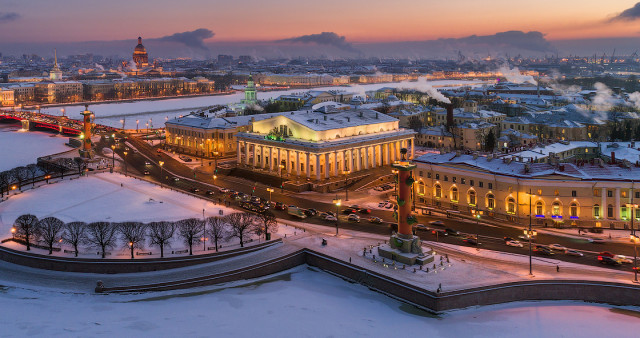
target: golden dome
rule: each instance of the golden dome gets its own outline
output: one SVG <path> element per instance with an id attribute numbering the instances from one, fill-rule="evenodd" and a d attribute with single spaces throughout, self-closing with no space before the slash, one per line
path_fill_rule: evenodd
<path id="1" fill-rule="evenodd" d="M 134 49 L 134 54 L 147 54 L 146 49 L 142 44 L 141 41 L 141 37 L 138 37 L 138 43 L 136 47 Z"/>

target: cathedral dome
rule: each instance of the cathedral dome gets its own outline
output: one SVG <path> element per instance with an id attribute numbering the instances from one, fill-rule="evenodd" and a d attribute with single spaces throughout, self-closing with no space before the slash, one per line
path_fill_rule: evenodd
<path id="1" fill-rule="evenodd" d="M 141 41 L 141 37 L 138 37 L 138 43 L 136 47 L 134 49 L 134 54 L 145 54 L 147 53 L 146 48 L 142 45 Z"/>

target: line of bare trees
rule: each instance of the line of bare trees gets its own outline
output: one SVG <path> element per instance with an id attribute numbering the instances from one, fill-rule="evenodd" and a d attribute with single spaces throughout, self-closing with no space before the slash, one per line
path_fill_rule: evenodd
<path id="1" fill-rule="evenodd" d="M 252 233 L 260 236 L 277 230 L 277 224 L 275 216 L 272 212 L 268 211 L 257 215 L 249 213 L 232 213 L 225 216 L 216 216 L 205 219 L 192 218 L 171 222 L 165 221 L 146 223 L 130 221 L 126 222 L 72 222 L 66 223 L 55 217 L 48 217 L 40 219 L 30 214 L 21 215 L 15 220 L 13 230 L 14 238 L 26 245 L 26 250 L 29 251 L 35 242 L 48 249 L 51 255 L 56 243 L 64 243 L 73 247 L 76 258 L 81 245 L 88 245 L 100 250 L 101 257 L 105 258 L 107 250 L 116 248 L 119 244 L 130 251 L 130 257 L 134 260 L 134 249 L 145 250 L 145 244 L 159 248 L 161 257 L 164 257 L 164 250 L 172 244 L 175 234 L 189 249 L 189 255 L 193 255 L 193 246 L 208 240 L 215 245 L 215 250 L 218 251 L 219 242 L 239 238 L 241 248 Z"/>
<path id="2" fill-rule="evenodd" d="M 8 170 L 0 172 L 0 197 L 4 197 L 5 192 L 7 195 L 13 188 L 21 190 L 29 184 L 35 185 L 36 180 L 46 179 L 52 175 L 59 174 L 63 179 L 65 173 L 69 172 L 81 174 L 86 168 L 86 163 L 81 157 L 69 158 L 64 158 L 60 157 L 50 161 L 41 162 L 41 164 L 29 164 L 25 166 L 21 166 Z"/>

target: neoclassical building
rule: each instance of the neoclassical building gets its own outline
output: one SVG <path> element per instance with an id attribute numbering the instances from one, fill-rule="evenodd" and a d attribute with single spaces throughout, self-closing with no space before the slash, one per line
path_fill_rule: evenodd
<path id="1" fill-rule="evenodd" d="M 265 170 L 278 176 L 281 169 L 289 175 L 318 181 L 340 176 L 346 171 L 355 172 L 390 164 L 400 158 L 400 149 L 406 147 L 413 156 L 414 131 L 399 128 L 398 120 L 372 110 L 313 111 L 309 110 L 280 113 L 276 116 L 253 122 L 250 130 L 236 134 L 238 164 L 253 170 Z"/>
<path id="2" fill-rule="evenodd" d="M 530 212 L 533 224 L 546 225 L 616 228 L 628 228 L 632 215 L 640 222 L 640 211 L 637 206 L 640 202 L 640 168 L 626 161 L 618 164 L 607 164 L 599 158 L 571 163 L 554 161 L 543 163 L 520 162 L 507 157 L 497 158 L 455 153 L 422 155 L 415 160 L 416 194 L 417 206 L 427 207 L 432 206 L 469 214 L 477 211 L 486 216 L 528 224 Z M 640 223 L 635 223 L 636 229 Z"/>

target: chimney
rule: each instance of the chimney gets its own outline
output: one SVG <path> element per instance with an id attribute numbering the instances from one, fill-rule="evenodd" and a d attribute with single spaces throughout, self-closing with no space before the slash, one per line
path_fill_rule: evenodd
<path id="1" fill-rule="evenodd" d="M 446 125 L 448 129 L 452 128 L 454 123 L 453 114 L 453 106 L 450 102 L 449 104 L 446 104 L 446 109 L 447 113 L 446 120 Z"/>
<path id="2" fill-rule="evenodd" d="M 327 119 L 327 116 L 326 115 L 322 116 L 324 117 L 324 121 L 328 120 Z"/>
<path id="3" fill-rule="evenodd" d="M 559 171 L 564 172 L 565 168 L 565 166 L 566 165 L 562 164 L 560 165 L 559 166 Z"/>
<path id="4" fill-rule="evenodd" d="M 613 151 L 611 151 L 611 164 L 615 164 L 616 163 L 615 152 Z"/>

